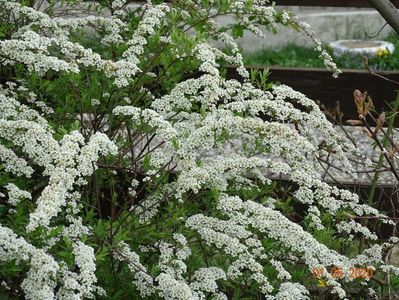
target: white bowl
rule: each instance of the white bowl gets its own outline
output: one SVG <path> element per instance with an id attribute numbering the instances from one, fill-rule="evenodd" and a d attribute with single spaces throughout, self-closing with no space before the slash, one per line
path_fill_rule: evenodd
<path id="1" fill-rule="evenodd" d="M 394 52 L 395 48 L 393 44 L 388 42 L 383 41 L 369 40 L 339 40 L 330 43 L 329 45 L 333 50 L 334 55 L 339 57 L 345 54 L 356 55 L 375 56 L 380 51 L 388 51 L 392 54 Z"/>

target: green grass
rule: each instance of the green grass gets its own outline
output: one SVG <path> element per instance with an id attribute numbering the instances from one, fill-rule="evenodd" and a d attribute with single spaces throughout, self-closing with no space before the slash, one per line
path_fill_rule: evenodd
<path id="1" fill-rule="evenodd" d="M 271 66 L 302 67 L 322 67 L 323 63 L 318 57 L 316 52 L 311 48 L 302 47 L 292 44 L 290 44 L 279 50 L 265 49 L 257 53 L 249 55 L 245 57 L 245 63 L 249 64 Z"/>
<path id="2" fill-rule="evenodd" d="M 290 44 L 279 50 L 266 49 L 254 54 L 245 55 L 245 63 L 252 65 L 272 66 L 293 67 L 323 68 L 323 63 L 314 49 L 309 47 L 303 47 L 292 44 Z M 383 40 L 385 40 L 394 44 L 396 50 L 390 56 L 369 59 L 369 64 L 371 68 L 379 70 L 399 70 L 399 36 L 393 33 Z M 365 69 L 364 62 L 362 55 L 355 57 L 346 55 L 341 57 L 333 57 L 339 68 L 346 69 Z M 327 49 L 332 56 L 332 50 L 327 48 Z"/>

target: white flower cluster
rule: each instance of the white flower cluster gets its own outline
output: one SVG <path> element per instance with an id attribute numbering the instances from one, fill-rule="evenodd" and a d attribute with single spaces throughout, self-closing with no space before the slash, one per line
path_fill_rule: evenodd
<path id="1" fill-rule="evenodd" d="M 97 280 L 95 273 L 96 268 L 94 252 L 93 248 L 79 241 L 73 244 L 73 252 L 75 259 L 76 264 L 80 271 L 79 277 L 78 278 L 81 283 L 80 289 L 80 293 L 79 298 L 95 298 L 94 293 L 96 289 L 94 285 Z"/>
<path id="2" fill-rule="evenodd" d="M 123 54 L 124 59 L 115 62 L 114 66 L 117 70 L 113 72 L 116 77 L 115 84 L 120 87 L 129 85 L 129 79 L 141 71 L 139 67 L 140 60 L 139 56 L 144 53 L 144 47 L 147 43 L 146 36 L 154 33 L 154 28 L 161 23 L 161 19 L 169 9 L 168 5 L 162 4 L 154 6 L 151 4 L 146 4 L 145 11 L 140 22 L 131 39 L 126 43 L 129 47 Z"/>
<path id="3" fill-rule="evenodd" d="M 310 25 L 306 23 L 302 22 L 299 22 L 297 17 L 295 16 L 290 16 L 286 14 L 284 16 L 284 22 L 289 23 L 291 23 L 290 22 L 294 24 L 304 31 L 307 36 L 315 43 L 316 47 L 315 46 L 315 51 L 317 51 L 320 53 L 319 57 L 323 60 L 325 67 L 333 72 L 333 77 L 337 78 L 342 71 L 338 69 L 337 65 L 336 64 L 333 60 L 329 53 L 324 49 L 322 47 L 322 42 L 316 37 L 316 33 L 310 29 Z"/>
<path id="4" fill-rule="evenodd" d="M 373 240 L 377 240 L 378 239 L 377 235 L 373 233 L 367 228 L 356 222 L 352 220 L 348 222 L 341 222 L 337 224 L 337 228 L 338 232 L 345 232 L 350 234 L 350 239 L 354 238 L 353 237 L 352 232 L 355 233 L 362 233 L 362 235 L 369 239 Z"/>
<path id="5" fill-rule="evenodd" d="M 197 231 L 205 242 L 210 246 L 214 246 L 235 259 L 228 267 L 227 276 L 228 279 L 238 279 L 243 277 L 245 270 L 249 270 L 252 274 L 248 277 L 259 284 L 262 292 L 266 294 L 270 293 L 273 289 L 268 280 L 263 274 L 263 267 L 260 262 L 267 257 L 263 252 L 263 248 L 261 242 L 249 231 L 243 226 L 234 220 L 230 220 L 226 221 L 216 218 L 207 217 L 202 215 L 195 215 L 188 218 L 186 222 L 187 226 Z"/>
<path id="6" fill-rule="evenodd" d="M 8 203 L 14 206 L 17 206 L 20 201 L 24 199 L 32 199 L 32 197 L 30 193 L 26 191 L 19 189 L 16 185 L 12 183 L 8 183 L 5 187 L 8 191 Z"/>
<path id="7" fill-rule="evenodd" d="M 32 167 L 28 166 L 28 164 L 26 160 L 22 158 L 17 156 L 12 150 L 8 148 L 3 145 L 0 145 L 0 158 L 4 165 L 7 172 L 10 172 L 17 176 L 19 176 L 23 175 L 27 177 L 31 177 L 31 176 L 34 171 Z"/>
<path id="8" fill-rule="evenodd" d="M 118 260 L 127 262 L 129 269 L 133 275 L 134 279 L 133 283 L 136 286 L 142 297 L 147 297 L 152 295 L 155 291 L 154 283 L 154 279 L 148 274 L 146 267 L 141 264 L 140 261 L 139 255 L 131 251 L 129 247 L 125 242 L 120 242 L 113 254 Z"/>
<path id="9" fill-rule="evenodd" d="M 276 300 L 295 299 L 302 300 L 306 300 L 310 298 L 308 297 L 309 293 L 307 289 L 303 286 L 297 283 L 285 282 L 281 284 L 279 291 L 276 295 Z"/>
<path id="10" fill-rule="evenodd" d="M 12 144 L 14 152 L 2 145 L 3 157 L 11 157 L 15 164 L 7 164 L 5 170 L 17 176 L 30 176 L 34 169 L 22 158 L 18 157 L 15 153 L 24 153 L 25 157 L 29 157 L 31 163 L 42 167 L 44 176 L 49 178 L 48 182 L 37 199 L 33 199 L 31 193 L 22 190 L 12 183 L 8 183 L 5 187 L 8 191 L 8 203 L 14 207 L 23 199 L 35 200 L 36 208 L 29 216 L 30 221 L 25 230 L 30 232 L 40 226 L 49 227 L 51 219 L 57 215 L 69 200 L 72 206 L 77 207 L 75 188 L 84 183 L 81 179 L 92 174 L 100 154 L 106 155 L 117 152 L 116 146 L 102 133 L 94 134 L 86 144 L 81 134 L 75 131 L 65 135 L 61 141 L 55 140 L 51 129 L 47 122 L 36 112 L 25 105 L 20 104 L 16 99 L 17 95 L 12 86 L 10 89 L 1 88 L 0 93 L 0 135 L 8 144 Z M 14 260 L 28 264 L 30 268 L 25 279 L 21 285 L 27 299 L 71 299 L 94 298 L 95 294 L 103 292 L 95 286 L 97 280 L 94 272 L 96 268 L 93 249 L 76 239 L 89 233 L 88 229 L 82 223 L 81 219 L 73 216 L 76 210 L 72 209 L 69 216 L 71 226 L 64 228 L 63 235 L 74 240 L 74 254 L 80 273 L 75 273 L 65 269 L 64 263 L 59 263 L 47 252 L 53 245 L 59 241 L 58 237 L 48 240 L 42 249 L 34 247 L 22 238 L 18 238 L 10 229 L 0 226 L 2 238 L 0 243 L 1 261 Z M 58 275 L 63 278 L 60 283 L 57 279 Z"/>
<path id="11" fill-rule="evenodd" d="M 233 55 L 231 57 L 227 55 L 220 51 L 217 51 L 218 56 L 220 57 L 227 62 L 237 67 L 238 74 L 244 78 L 248 78 L 249 74 L 244 65 L 243 58 L 238 46 L 234 40 L 233 37 L 228 34 L 224 32 L 223 32 L 218 35 L 218 39 L 224 43 L 231 51 Z"/>
<path id="12" fill-rule="evenodd" d="M 217 280 L 226 280 L 226 273 L 221 269 L 217 267 L 210 267 L 208 268 L 201 268 L 196 270 L 192 278 L 193 282 L 190 284 L 190 288 L 194 291 L 202 291 L 202 297 L 205 299 L 204 291 L 206 293 L 218 294 L 218 287 Z"/>
<path id="13" fill-rule="evenodd" d="M 97 161 L 99 153 L 105 154 L 116 154 L 117 150 L 116 146 L 102 133 L 97 133 L 93 135 L 85 146 L 83 135 L 75 131 L 68 135 L 65 135 L 57 148 L 54 159 L 56 164 L 48 166 L 46 172 L 49 176 L 49 184 L 45 187 L 37 201 L 37 207 L 35 211 L 30 214 L 30 221 L 26 230 L 33 230 L 40 226 L 48 227 L 52 218 L 56 216 L 67 203 L 67 200 L 70 196 L 70 191 L 73 191 L 74 185 L 81 185 L 85 181 L 77 181 L 83 177 L 91 175 L 94 170 L 93 162 Z"/>
<path id="14" fill-rule="evenodd" d="M 211 295 L 216 299 L 226 300 L 227 298 L 223 293 L 219 291 L 217 280 L 226 280 L 226 274 L 222 269 L 215 267 L 200 268 L 195 271 L 189 282 L 183 276 L 187 269 L 186 264 L 182 261 L 188 259 L 191 253 L 190 248 L 188 248 L 186 238 L 181 234 L 174 234 L 173 237 L 178 243 L 177 247 L 173 248 L 170 244 L 163 242 L 159 243 L 160 255 L 160 265 L 162 272 L 156 279 L 159 285 L 158 289 L 160 296 L 167 300 L 178 299 L 185 299 L 202 300 L 207 298 L 207 295 Z"/>
<path id="15" fill-rule="evenodd" d="M 27 262 L 29 261 L 31 266 L 22 283 L 21 286 L 25 294 L 26 299 L 36 300 L 45 299 L 54 299 L 55 297 L 56 278 L 59 268 L 59 266 L 53 258 L 42 250 L 35 247 L 22 238 L 17 236 L 11 229 L 4 227 L 0 224 L 0 261 L 5 262 L 15 260 L 19 263 Z"/>
<path id="16" fill-rule="evenodd" d="M 227 191 L 232 181 L 250 183 L 244 178 L 251 174 L 266 181 L 259 170 L 269 169 L 279 174 L 285 174 L 300 186 L 295 195 L 299 201 L 310 204 L 309 214 L 314 225 L 319 229 L 323 228 L 317 204 L 334 215 L 339 209 L 348 208 L 359 214 L 370 214 L 379 215 L 377 211 L 360 204 L 356 195 L 329 185 L 322 181 L 317 171 L 317 158 L 325 155 L 325 149 L 319 149 L 312 133 L 317 129 L 326 136 L 326 145 L 332 147 L 339 158 L 352 170 L 344 152 L 348 150 L 354 151 L 335 131 L 315 103 L 303 95 L 285 86 L 276 87 L 270 92 L 265 92 L 255 89 L 249 84 L 242 85 L 235 81 L 226 81 L 221 78 L 217 70 L 216 56 L 208 45 L 199 45 L 196 52 L 201 62 L 202 71 L 208 73 L 197 79 L 191 79 L 176 86 L 170 94 L 154 101 L 152 107 L 169 122 L 171 128 L 176 130 L 174 143 L 179 147 L 173 148 L 171 140 L 163 139 L 165 143 L 162 153 L 166 153 L 166 148 L 172 150 L 168 157 L 173 159 L 179 168 L 179 176 L 174 184 L 175 196 L 183 201 L 184 195 L 190 191 L 198 192 L 205 187 L 211 187 L 221 191 Z M 245 269 L 253 273 L 248 278 L 257 282 L 264 293 L 269 294 L 274 289 L 262 272 L 263 266 L 267 261 L 260 243 L 246 228 L 249 224 L 263 232 L 269 237 L 282 241 L 288 249 L 293 249 L 292 257 L 300 255 L 307 263 L 310 270 L 314 267 L 340 265 L 350 269 L 354 262 L 330 250 L 318 242 L 301 228 L 273 209 L 254 203 L 248 203 L 248 210 L 241 219 L 236 211 L 242 205 L 234 201 L 220 201 L 232 210 L 229 221 L 202 215 L 190 216 L 185 225 L 196 230 L 209 246 L 223 250 L 225 254 L 234 258 L 226 274 L 226 278 L 236 280 L 244 275 Z M 276 297 L 283 299 L 287 293 L 298 299 L 306 298 L 308 294 L 304 287 L 296 283 L 287 282 L 282 284 Z M 160 278 L 169 292 L 164 297 L 188 293 L 187 286 L 174 278 L 163 274 Z M 269 261 L 278 270 L 280 279 L 289 280 L 290 276 L 284 269 L 278 260 Z M 140 118 L 140 110 L 129 107 L 116 109 L 123 115 L 136 115 L 133 119 Z M 204 116 L 194 113 L 187 113 L 197 102 L 210 111 Z M 263 214 L 246 221 L 249 212 L 260 214 L 264 209 L 273 214 L 273 222 L 268 225 L 269 217 Z M 346 293 L 334 278 L 329 278 L 329 284 L 334 287 L 334 291 L 343 297 Z M 366 228 L 353 221 L 347 229 L 368 233 Z M 279 122 L 265 122 L 257 117 L 262 113 Z M 301 132 L 287 125 L 281 123 L 294 122 L 299 124 Z M 213 150 L 217 155 L 201 159 L 202 154 Z M 268 160 L 264 157 L 259 157 L 258 153 L 270 153 L 274 155 Z M 301 104 L 308 112 L 296 108 L 294 104 Z M 235 112 L 248 114 L 246 118 L 236 116 Z M 161 159 L 154 152 L 151 159 Z M 169 291 L 174 284 L 178 289 Z M 276 157 L 285 159 L 276 162 Z M 318 259 L 321 252 L 324 259 Z M 257 149 L 249 146 L 257 144 Z M 197 164 L 197 159 L 201 160 L 201 164 Z M 231 152 L 226 152 L 226 145 Z M 375 237 L 369 233 L 367 237 Z M 226 138 L 220 139 L 223 134 Z"/>
<path id="17" fill-rule="evenodd" d="M 339 266 L 346 270 L 357 264 L 383 264 L 380 256 L 372 253 L 381 253 L 382 248 L 369 249 L 359 256 L 351 260 L 329 249 L 315 240 L 310 234 L 306 232 L 298 225 L 290 221 L 278 212 L 251 201 L 244 202 L 237 197 L 230 197 L 223 194 L 219 200 L 218 208 L 229 216 L 229 220 L 211 218 L 201 215 L 196 215 L 189 218 L 185 224 L 196 230 L 207 243 L 212 244 L 221 249 L 231 256 L 240 258 L 245 257 L 245 262 L 242 266 L 247 270 L 256 271 L 251 265 L 251 256 L 244 241 L 252 234 L 245 229 L 250 226 L 257 229 L 263 234 L 280 242 L 291 252 L 301 256 L 310 269 L 321 266 L 325 268 Z M 304 287 L 297 283 L 286 282 L 281 284 L 280 291 L 276 294 L 276 299 L 307 299 L 308 292 Z M 292 276 L 282 267 L 281 262 L 271 259 L 270 263 L 277 269 L 280 279 L 290 280 Z M 345 297 L 345 292 L 337 281 L 330 276 L 329 283 L 341 297 Z M 235 273 L 228 271 L 227 276 L 236 276 L 242 274 L 237 268 Z M 234 261 L 228 270 L 234 269 Z M 257 278 L 256 272 L 251 278 Z M 266 260 L 265 254 L 260 257 Z M 256 239 L 258 246 L 260 246 L 260 242 Z M 359 224 L 351 226 L 355 228 Z M 292 294 L 292 297 L 286 296 Z"/>
<path id="18" fill-rule="evenodd" d="M 157 215 L 159 206 L 162 199 L 161 195 L 154 194 L 149 196 L 145 199 L 144 199 L 137 205 L 131 206 L 130 210 L 135 212 L 139 217 L 139 221 L 140 223 L 144 223 L 148 222 L 151 218 Z"/>
<path id="19" fill-rule="evenodd" d="M 237 14 L 239 24 L 244 25 L 246 29 L 250 31 L 254 34 L 259 37 L 264 37 L 263 32 L 255 25 L 250 20 L 248 15 L 260 16 L 260 20 L 261 20 L 263 24 L 268 26 L 275 30 L 277 29 L 277 25 L 275 19 L 277 11 L 274 6 L 268 5 L 271 4 L 267 1 L 254 1 L 253 5 L 250 8 L 248 12 L 247 10 L 246 1 L 239 0 L 241 1 L 234 1 L 232 7 L 232 12 Z"/>
<path id="20" fill-rule="evenodd" d="M 128 106 L 119 106 L 113 109 L 113 113 L 116 115 L 129 116 L 136 126 L 140 125 L 145 124 L 155 129 L 155 134 L 160 138 L 166 140 L 171 140 L 176 136 L 177 132 L 173 127 L 162 115 L 155 111 L 151 109 L 142 109 L 138 107 Z"/>
<path id="21" fill-rule="evenodd" d="M 174 278 L 169 274 L 165 273 L 161 273 L 157 278 L 157 281 L 159 285 L 159 294 L 162 298 L 167 300 L 178 299 L 197 299 L 193 294 L 189 286 L 183 282 L 179 281 Z"/>
<path id="22" fill-rule="evenodd" d="M 206 299 L 207 294 L 213 295 L 215 299 L 227 300 L 227 297 L 218 290 L 217 280 L 226 280 L 226 275 L 224 271 L 217 267 L 200 268 L 194 272 L 190 282 L 187 282 L 183 275 L 186 273 L 186 266 L 183 261 L 188 258 L 190 254 L 190 250 L 187 246 L 187 242 L 185 238 L 182 234 L 174 234 L 173 237 L 178 244 L 176 248 L 170 244 L 163 242 L 157 243 L 157 247 L 160 251 L 160 259 L 159 266 L 161 270 L 160 274 L 154 278 L 150 276 L 147 268 L 140 263 L 139 255 L 131 251 L 128 245 L 124 242 L 120 242 L 113 254 L 118 260 L 127 262 L 129 268 L 134 278 L 133 283 L 139 291 L 142 297 L 147 297 L 157 293 L 164 299 L 170 300 L 175 299 L 188 299 L 199 300 Z"/>
<path id="23" fill-rule="evenodd" d="M 117 61 L 103 60 L 100 55 L 76 43 L 69 41 L 68 37 L 71 31 L 88 26 L 107 28 L 110 33 L 103 38 L 102 43 L 107 44 L 121 43 L 122 39 L 120 33 L 126 29 L 126 24 L 118 19 L 110 19 L 92 16 L 79 18 L 64 19 L 60 18 L 51 18 L 47 15 L 30 8 L 23 7 L 19 3 L 0 0 L 0 7 L 13 12 L 20 17 L 27 17 L 33 21 L 15 33 L 12 39 L 0 41 L 0 55 L 5 58 L 3 64 L 15 65 L 17 63 L 25 64 L 30 71 L 34 71 L 43 76 L 47 71 L 52 70 L 58 72 L 64 71 L 78 73 L 80 70 L 79 65 L 86 67 L 93 66 L 100 70 L 104 71 L 107 76 L 116 78 L 114 83 L 119 87 L 126 86 L 131 78 L 141 70 L 138 66 L 141 60 L 137 57 L 143 54 L 143 46 L 147 43 L 145 35 L 154 33 L 154 27 L 160 24 L 160 20 L 169 9 L 166 5 L 148 5 L 142 20 L 130 41 L 128 41 L 129 48 L 124 53 L 122 59 Z M 51 54 L 49 48 L 54 45 L 58 46 L 64 57 L 58 57 Z M 37 26 L 42 29 L 44 34 L 37 33 L 31 29 Z M 45 29 L 50 30 L 55 34 L 49 37 Z"/>
<path id="24" fill-rule="evenodd" d="M 125 15 L 124 7 L 125 7 L 127 3 L 126 2 L 125 0 L 113 0 L 111 6 L 114 14 L 119 16 L 122 17 Z"/>
<path id="25" fill-rule="evenodd" d="M 35 106 L 46 112 L 52 111 L 44 102 L 36 101 L 37 95 L 23 87 L 10 83 L 0 89 L 0 159 L 7 174 L 29 180 L 36 176 L 45 184 L 38 192 L 21 191 L 13 181 L 5 185 L 8 195 L 8 205 L 15 206 L 23 199 L 29 199 L 34 209 L 28 216 L 29 222 L 24 230 L 28 238 L 35 229 L 43 229 L 39 248 L 0 224 L 0 262 L 13 261 L 30 266 L 21 285 L 27 299 L 74 299 L 93 298 L 105 292 L 97 286 L 95 249 L 82 241 L 93 232 L 85 221 L 82 197 L 85 186 L 95 173 L 102 156 L 113 155 L 112 176 L 128 177 L 126 185 L 116 183 L 119 194 L 127 186 L 126 219 L 117 217 L 103 223 L 121 222 L 115 228 L 111 226 L 111 239 L 127 220 L 134 226 L 152 226 L 154 220 L 172 225 L 174 234 L 164 233 L 170 237 L 150 241 L 143 245 L 134 245 L 136 241 L 112 243 L 113 258 L 125 263 L 132 274 L 132 281 L 142 297 L 159 297 L 165 299 L 227 299 L 221 284 L 253 284 L 270 299 L 305 299 L 310 295 L 305 287 L 293 281 L 287 265 L 300 261 L 310 268 L 342 267 L 346 272 L 355 265 L 372 264 L 385 271 L 399 271 L 385 264 L 382 258 L 383 246 L 373 246 L 351 260 L 317 241 L 311 234 L 276 210 L 278 199 L 265 199 L 262 203 L 237 197 L 234 191 L 270 182 L 282 175 L 299 187 L 293 192 L 294 199 L 309 206 L 308 217 L 318 230 L 323 230 L 322 212 L 335 216 L 342 210 L 357 215 L 383 216 L 376 210 L 360 203 L 358 195 L 329 185 L 321 179 L 319 159 L 331 154 L 336 157 L 349 172 L 353 170 L 346 154 L 357 152 L 346 140 L 339 136 L 315 103 L 304 95 L 284 85 L 274 86 L 269 92 L 254 88 L 249 81 L 240 52 L 232 37 L 212 23 L 209 10 L 203 8 L 204 1 L 185 1 L 181 5 L 188 8 L 179 15 L 167 5 L 144 4 L 138 11 L 139 23 L 129 37 L 130 23 L 123 21 L 126 1 L 112 1 L 113 16 L 109 18 L 94 16 L 71 18 L 55 18 L 13 1 L 0 0 L 0 9 L 11 13 L 21 24 L 9 37 L 0 40 L 0 64 L 11 66 L 22 64 L 30 71 L 42 75 L 52 70 L 56 73 L 93 71 L 114 79 L 114 86 L 103 92 L 102 99 L 108 99 L 109 111 L 103 113 L 104 126 L 80 132 L 75 130 L 56 138 L 52 127 L 42 114 L 30 107 Z M 161 46 L 169 49 L 179 60 L 192 59 L 199 64 L 200 77 L 177 83 L 167 94 L 140 85 L 144 76 L 155 76 L 149 68 L 159 55 L 148 50 L 150 37 L 159 36 Z M 217 1 L 206 1 L 221 9 L 220 14 L 234 14 L 244 28 L 262 37 L 262 33 L 255 23 L 277 28 L 277 10 L 267 0 L 249 1 L 238 0 L 219 6 Z M 91 27 L 101 38 L 101 47 L 109 47 L 113 54 L 111 60 L 80 44 L 70 37 Z M 216 259 L 190 270 L 193 248 L 199 243 L 224 260 L 224 265 L 219 266 Z M 314 40 L 328 69 L 339 72 L 310 29 L 285 11 L 282 15 L 284 24 L 294 23 Z M 359 233 L 373 240 L 377 236 L 356 221 L 336 223 L 338 232 Z M 209 33 L 194 34 L 198 19 L 193 16 L 192 24 L 169 23 L 169 14 L 178 21 L 183 17 L 190 19 L 189 7 L 212 29 Z M 235 65 L 246 83 L 224 79 L 219 69 L 222 61 Z M 175 202 L 180 206 L 198 206 L 199 211 L 194 213 L 183 207 L 184 215 L 164 220 L 165 206 Z M 74 263 L 71 267 L 53 251 L 66 240 L 71 243 Z M 326 272 L 327 283 L 342 299 L 346 293 L 338 281 Z M 211 47 L 207 42 L 208 37 L 214 37 L 225 44 L 230 52 Z M 264 238 L 280 244 L 281 250 L 267 251 L 262 243 Z M 88 98 L 93 110 L 103 110 L 103 104 L 92 95 Z M 139 106 L 135 94 L 145 94 L 152 103 Z M 180 33 L 188 43 L 187 49 L 173 45 Z M 218 200 L 202 199 L 202 191 L 215 191 Z M 267 266 L 276 271 L 278 276 L 272 280 L 265 275 Z M 97 119 L 96 113 L 80 111 L 82 118 Z M 97 198 L 107 198 L 100 187 L 95 187 Z M 141 180 L 129 178 L 133 171 L 145 177 Z M 314 137 L 316 131 L 324 137 L 323 145 Z M 160 175 L 174 171 L 167 180 Z M 140 253 L 131 249 L 147 249 Z M 151 255 L 151 260 L 143 259 L 145 255 Z M 144 192 L 149 194 L 137 200 Z M 124 102 L 134 104 L 122 106 Z"/>
<path id="26" fill-rule="evenodd" d="M 44 75 L 47 71 L 52 70 L 58 72 L 62 71 L 78 73 L 79 71 L 78 67 L 54 56 L 49 55 L 48 49 L 55 40 L 50 38 L 44 37 L 33 31 L 26 31 L 15 39 L 0 41 L 0 55 L 8 58 L 2 63 L 5 64 L 13 65 L 17 62 L 27 65 L 29 71 L 33 71 L 39 74 Z"/>

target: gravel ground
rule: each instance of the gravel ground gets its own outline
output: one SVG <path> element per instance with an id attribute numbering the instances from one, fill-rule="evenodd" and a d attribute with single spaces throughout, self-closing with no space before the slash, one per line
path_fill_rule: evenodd
<path id="1" fill-rule="evenodd" d="M 356 173 L 355 174 L 346 172 L 345 167 L 338 160 L 330 159 L 329 164 L 325 163 L 321 163 L 320 174 L 325 181 L 331 183 L 339 183 L 345 185 L 366 186 L 371 184 L 376 172 L 376 166 L 380 158 L 381 150 L 374 144 L 372 139 L 368 136 L 363 127 L 355 126 L 343 126 L 342 129 L 340 127 L 336 127 L 337 131 L 342 133 L 343 135 L 347 135 L 352 142 L 360 152 L 362 157 L 354 156 L 356 155 L 350 156 L 351 161 Z M 397 181 L 393 173 L 389 171 L 390 167 L 385 158 L 381 169 L 382 171 L 378 172 L 378 185 L 381 187 L 394 187 L 397 185 Z M 269 172 L 265 172 L 267 177 L 273 179 L 279 179 L 288 180 L 288 176 Z M 399 141 L 399 131 L 396 131 L 393 137 L 394 141 Z M 398 154 L 394 160 L 395 166 L 398 166 L 399 160 Z M 205 156 L 207 157 L 211 157 L 216 154 L 208 151 Z M 231 146 L 224 149 L 228 152 L 234 152 Z M 371 165 L 367 165 L 366 160 L 369 159 L 372 163 Z M 262 157 L 270 159 L 270 155 L 265 155 Z M 315 139 L 322 141 L 322 137 L 320 136 Z M 398 171 L 399 173 L 399 167 L 397 167 Z"/>
<path id="2" fill-rule="evenodd" d="M 369 159 L 376 165 L 380 159 L 381 151 L 379 148 L 367 134 L 364 127 L 354 126 L 344 126 L 343 129 L 337 128 L 338 132 L 347 133 L 352 141 L 360 151 L 364 157 Z M 365 159 L 353 158 L 357 161 L 352 164 L 357 172 L 356 178 L 352 178 L 342 170 L 331 168 L 328 171 L 332 176 L 325 174 L 326 181 L 333 181 L 333 178 L 339 182 L 344 183 L 367 185 L 371 184 L 372 180 L 376 173 L 373 166 L 370 167 L 365 165 Z M 384 157 L 382 171 L 378 173 L 378 184 L 381 186 L 397 186 L 397 181 L 393 173 L 388 170 L 391 168 Z M 395 142 L 399 140 L 399 132 L 395 130 L 393 137 Z M 397 155 L 392 158 L 397 170 L 399 170 L 398 165 Z"/>
<path id="3" fill-rule="evenodd" d="M 365 128 L 357 126 L 343 126 L 343 129 L 336 127 L 337 131 L 343 134 L 347 134 L 355 145 L 360 151 L 363 157 L 359 157 L 354 155 L 350 157 L 352 166 L 356 171 L 350 174 L 345 171 L 345 167 L 338 160 L 330 159 L 329 164 L 321 163 L 324 169 L 320 174 L 325 181 L 331 183 L 338 183 L 346 185 L 366 186 L 371 184 L 374 176 L 377 163 L 380 157 L 381 151 L 378 147 L 374 145 L 372 139 L 368 137 Z M 392 172 L 389 171 L 389 166 L 385 158 L 384 160 L 382 170 L 378 176 L 378 185 L 381 187 L 392 187 L 397 186 L 398 182 Z M 288 179 L 288 177 L 277 173 L 266 172 L 266 176 L 272 179 Z M 148 141 L 145 137 L 136 147 L 135 152 L 139 153 Z M 199 155 L 205 159 L 218 155 L 213 151 L 208 151 Z M 235 145 L 240 147 L 239 142 L 233 146 L 229 145 L 223 149 L 228 153 L 233 153 Z M 394 158 L 394 163 L 399 173 L 399 153 Z M 393 138 L 395 142 L 399 140 L 399 131 L 395 131 Z M 159 142 L 154 139 L 150 144 L 150 148 L 156 147 Z M 371 166 L 366 164 L 366 157 L 373 162 Z M 316 139 L 322 142 L 322 137 L 316 134 Z M 173 167 L 173 172 L 179 172 L 179 167 Z M 265 155 L 262 157 L 270 159 L 270 155 Z"/>

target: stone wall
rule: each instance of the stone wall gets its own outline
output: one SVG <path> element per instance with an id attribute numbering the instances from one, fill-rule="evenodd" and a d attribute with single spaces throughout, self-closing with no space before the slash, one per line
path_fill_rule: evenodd
<path id="1" fill-rule="evenodd" d="M 316 36 L 326 43 L 339 39 L 367 38 L 367 36 L 373 36 L 384 26 L 385 22 L 376 10 L 372 9 L 346 8 L 297 7 L 293 6 L 287 7 L 277 6 L 282 9 L 286 8 L 291 10 L 298 16 L 300 21 L 303 21 L 311 25 L 312 30 L 316 32 Z M 281 26 L 279 30 L 279 34 L 275 35 L 265 30 L 266 39 L 258 38 L 251 33 L 246 32 L 243 38 L 238 40 L 239 45 L 242 47 L 244 52 L 255 52 L 265 48 L 280 48 L 289 43 L 293 43 L 303 46 L 313 46 L 313 43 L 304 34 L 300 35 L 292 29 Z M 65 17 L 73 15 L 75 16 L 84 15 L 84 11 L 83 6 L 81 11 L 75 9 L 71 10 L 64 7 L 56 9 L 55 15 Z M 216 21 L 221 24 L 228 24 L 234 21 L 231 16 L 216 17 Z M 377 38 L 381 39 L 391 31 L 390 27 L 386 26 L 381 32 Z M 128 6 L 134 9 L 138 4 L 131 4 Z M 109 12 L 104 12 L 104 15 L 109 16 Z M 91 2 L 85 2 L 84 7 Z"/>
<path id="2" fill-rule="evenodd" d="M 372 9 L 344 8 L 332 8 L 292 7 L 288 8 L 296 13 L 300 21 L 303 21 L 311 25 L 312 30 L 316 32 L 316 36 L 326 43 L 340 39 L 349 39 L 358 38 L 367 39 L 367 36 L 373 36 L 385 25 L 385 20 L 380 16 L 378 12 Z M 301 36 L 296 32 L 291 29 L 280 26 L 279 34 L 275 35 L 265 30 L 266 38 L 262 39 L 256 37 L 250 33 L 246 33 L 243 38 L 238 41 L 245 52 L 255 52 L 265 48 L 280 48 L 289 43 L 293 43 L 304 46 L 313 46 L 313 43 L 304 35 Z M 388 35 L 391 30 L 390 26 L 386 26 L 376 38 L 380 39 Z M 228 17 L 218 18 L 218 21 L 225 22 L 231 22 Z"/>

